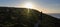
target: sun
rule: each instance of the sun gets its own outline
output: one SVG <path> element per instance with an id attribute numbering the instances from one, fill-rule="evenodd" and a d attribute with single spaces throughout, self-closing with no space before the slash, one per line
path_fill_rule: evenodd
<path id="1" fill-rule="evenodd" d="M 33 7 L 32 3 L 26 3 L 25 6 L 27 8 L 33 8 Z"/>

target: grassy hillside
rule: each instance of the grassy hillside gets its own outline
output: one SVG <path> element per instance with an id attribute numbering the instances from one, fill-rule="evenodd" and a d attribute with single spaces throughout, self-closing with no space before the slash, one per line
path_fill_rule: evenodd
<path id="1" fill-rule="evenodd" d="M 0 7 L 0 27 L 34 27 L 34 25 L 39 19 L 40 21 L 39 27 L 59 27 L 60 23 L 60 19 L 58 19 L 49 15 L 43 13 L 41 14 L 42 13 L 38 11 L 33 9 L 21 8 L 8 7 Z M 41 17 L 41 15 L 42 15 L 42 16 Z"/>
<path id="2" fill-rule="evenodd" d="M 59 24 L 60 26 L 60 19 L 58 19 L 54 17 L 44 14 L 41 16 L 43 16 L 42 21 L 42 26 L 45 27 L 60 27 Z"/>

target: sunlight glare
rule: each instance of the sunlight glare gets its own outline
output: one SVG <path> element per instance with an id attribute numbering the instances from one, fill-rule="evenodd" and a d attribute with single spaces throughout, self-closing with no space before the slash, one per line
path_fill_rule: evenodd
<path id="1" fill-rule="evenodd" d="M 27 8 L 33 8 L 32 4 L 30 3 L 26 3 L 25 6 Z"/>

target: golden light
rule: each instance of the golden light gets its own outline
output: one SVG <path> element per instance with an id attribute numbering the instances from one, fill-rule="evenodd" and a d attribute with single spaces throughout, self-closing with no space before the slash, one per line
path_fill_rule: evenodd
<path id="1" fill-rule="evenodd" d="M 26 3 L 25 6 L 27 8 L 33 8 L 33 5 L 30 3 Z"/>

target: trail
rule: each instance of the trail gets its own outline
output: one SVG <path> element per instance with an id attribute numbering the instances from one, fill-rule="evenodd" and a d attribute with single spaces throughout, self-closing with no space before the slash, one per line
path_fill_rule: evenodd
<path id="1" fill-rule="evenodd" d="M 38 20 L 38 22 L 34 24 L 34 27 L 39 27 L 40 20 Z"/>

